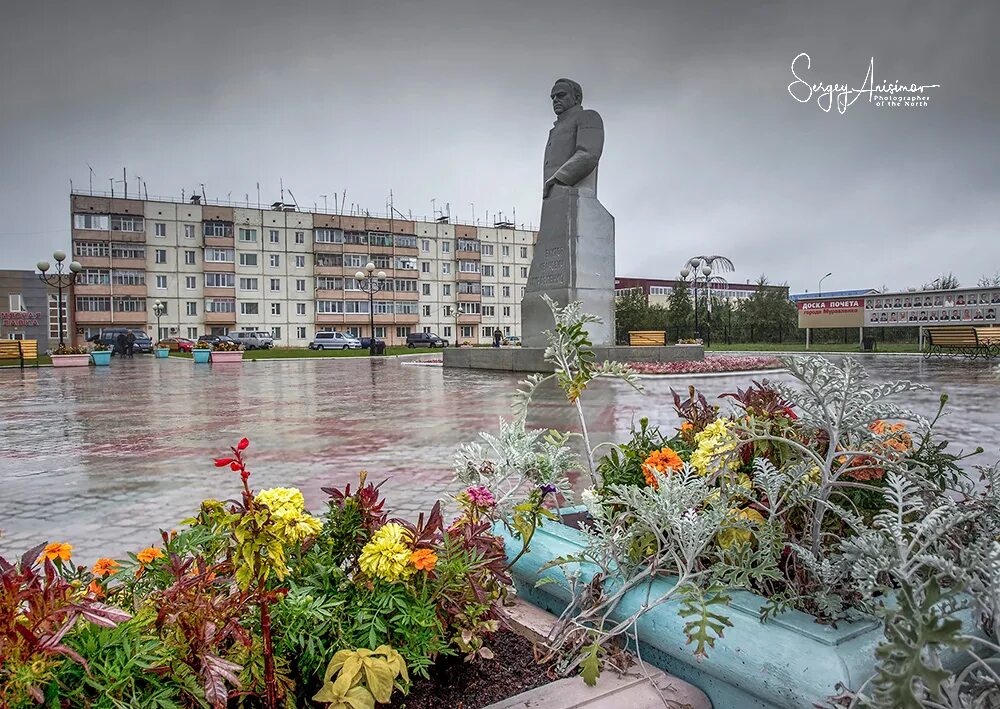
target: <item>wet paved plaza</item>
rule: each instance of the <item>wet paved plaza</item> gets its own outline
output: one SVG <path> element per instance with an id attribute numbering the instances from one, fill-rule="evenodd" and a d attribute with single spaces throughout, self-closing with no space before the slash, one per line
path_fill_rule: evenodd
<path id="1" fill-rule="evenodd" d="M 297 361 L 269 360 L 225 366 L 196 366 L 186 359 L 156 360 L 148 356 L 114 363 L 110 368 L 0 370 L 0 544 L 0 554 L 8 555 L 45 540 L 73 543 L 77 560 L 87 562 L 99 555 L 117 556 L 157 541 L 159 528 L 171 529 L 194 512 L 200 499 L 238 497 L 239 476 L 211 464 L 244 434 L 252 441 L 248 451 L 253 487 L 301 487 L 312 510 L 323 509 L 326 497 L 319 488 L 353 483 L 362 468 L 376 481 L 384 478 L 389 510 L 408 518 L 451 493 L 450 464 L 458 445 L 473 439 L 480 430 L 495 430 L 498 418 L 509 415 L 510 396 L 519 378 L 511 374 L 452 370 L 409 364 L 397 359 L 332 358 Z M 987 464 L 998 456 L 1000 365 L 965 361 L 925 362 L 913 356 L 869 355 L 861 357 L 875 381 L 908 378 L 931 386 L 907 403 L 920 414 L 933 415 L 941 391 L 949 393 L 951 414 L 938 428 L 954 445 L 969 450 L 981 444 L 988 450 L 978 461 Z M 669 390 L 694 383 L 709 397 L 749 384 L 750 377 L 644 378 L 645 396 L 617 382 L 598 381 L 584 395 L 593 441 L 625 439 L 632 422 L 644 415 L 665 428 L 677 425 Z M 575 428 L 573 413 L 552 387 L 537 399 L 529 424 L 547 428 Z"/>

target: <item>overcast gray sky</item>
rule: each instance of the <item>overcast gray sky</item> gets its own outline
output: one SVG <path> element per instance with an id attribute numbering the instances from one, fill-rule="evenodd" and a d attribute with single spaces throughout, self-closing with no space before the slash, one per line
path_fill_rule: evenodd
<path id="1" fill-rule="evenodd" d="M 69 242 L 68 181 L 86 188 L 90 163 L 100 190 L 127 165 L 131 193 L 140 174 L 151 195 L 179 196 L 204 183 L 208 198 L 255 199 L 259 180 L 264 203 L 278 199 L 280 177 L 304 207 L 347 189 L 347 201 L 381 213 L 392 189 L 397 210 L 425 216 L 448 201 L 456 218 L 516 213 L 518 222 L 538 223 L 542 154 L 552 117 L 548 94 L 553 78 L 566 75 L 583 83 L 586 106 L 600 111 L 607 127 L 599 196 L 617 220 L 617 275 L 671 278 L 692 254 L 725 254 L 737 263 L 736 279 L 761 275 L 813 292 L 819 277 L 832 270 L 823 289 L 919 285 L 950 269 L 967 285 L 1000 269 L 997 221 L 1000 204 L 1000 53 L 994 32 L 1000 24 L 1000 2 L 695 2 L 441 0 L 382 2 L 212 0 L 52 2 L 40 0 L 6 6 L 0 38 L 0 268 L 26 268 Z M 877 108 L 863 97 L 841 114 L 790 97 L 791 63 L 801 51 L 810 54 L 809 81 L 861 87 L 872 56 L 877 80 L 931 86 L 926 107 Z"/>

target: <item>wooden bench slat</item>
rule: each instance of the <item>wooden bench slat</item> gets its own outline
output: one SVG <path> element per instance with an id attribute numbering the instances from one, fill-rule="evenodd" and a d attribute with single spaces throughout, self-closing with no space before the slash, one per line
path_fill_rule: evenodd
<path id="1" fill-rule="evenodd" d="M 665 346 L 666 342 L 666 335 L 664 331 L 629 331 L 629 342 L 630 346 Z"/>

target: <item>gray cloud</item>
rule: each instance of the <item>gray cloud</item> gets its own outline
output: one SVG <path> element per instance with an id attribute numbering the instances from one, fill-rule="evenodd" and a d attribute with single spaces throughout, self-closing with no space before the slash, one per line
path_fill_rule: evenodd
<path id="1" fill-rule="evenodd" d="M 742 279 L 764 274 L 797 290 L 814 290 L 817 276 L 833 271 L 824 288 L 915 285 L 951 269 L 967 284 L 1000 267 L 995 215 L 1000 187 L 996 72 L 1000 57 L 991 31 L 1000 19 L 996 3 L 881 2 L 876 3 L 503 2 L 191 2 L 153 3 L 108 1 L 23 3 L 6 13 L 0 44 L 0 268 L 25 267 L 68 242 L 68 180 L 86 187 L 90 162 L 101 190 L 126 167 L 146 180 L 150 194 L 178 196 L 204 182 L 209 197 L 241 199 L 261 184 L 264 203 L 277 198 L 280 177 L 305 207 L 347 188 L 348 200 L 380 213 L 392 188 L 397 208 L 429 215 L 433 198 L 463 219 L 501 211 L 537 223 L 542 148 L 552 118 L 546 97 L 552 78 L 567 74 L 584 84 L 587 105 L 602 112 L 608 132 L 600 186 L 602 200 L 617 219 L 619 274 L 670 278 L 689 255 L 708 252 L 731 255 Z M 808 51 L 815 81 L 861 84 L 870 56 L 875 56 L 877 79 L 940 85 L 925 108 L 878 109 L 858 102 L 843 116 L 793 101 L 787 92 L 792 58 Z"/>

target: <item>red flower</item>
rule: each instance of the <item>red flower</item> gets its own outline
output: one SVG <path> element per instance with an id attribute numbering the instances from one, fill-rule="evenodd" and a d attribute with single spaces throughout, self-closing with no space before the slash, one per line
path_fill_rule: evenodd
<path id="1" fill-rule="evenodd" d="M 249 445 L 249 441 L 246 437 L 242 438 L 237 447 L 239 451 L 245 450 Z"/>
<path id="2" fill-rule="evenodd" d="M 219 458 L 214 460 L 215 466 L 218 467 L 222 467 L 227 466 L 233 463 L 233 458 Z"/>

